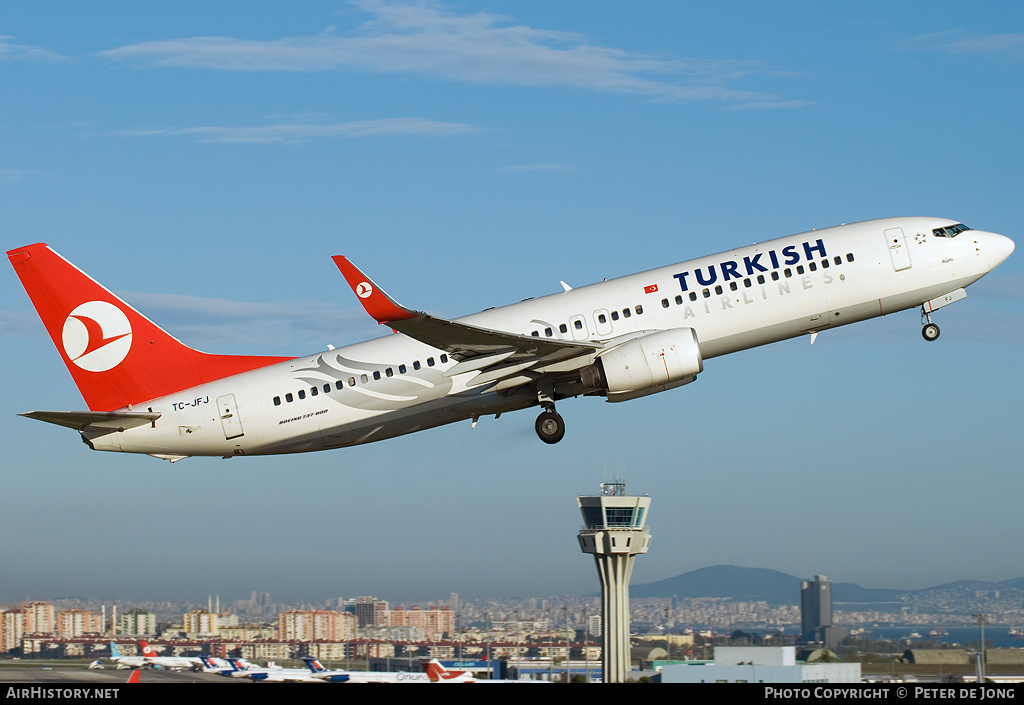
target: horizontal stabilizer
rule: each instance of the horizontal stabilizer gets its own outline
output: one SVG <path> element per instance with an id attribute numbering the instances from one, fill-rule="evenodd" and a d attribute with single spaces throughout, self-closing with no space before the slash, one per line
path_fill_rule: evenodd
<path id="1" fill-rule="evenodd" d="M 22 416 L 82 431 L 87 428 L 98 431 L 104 429 L 110 432 L 119 431 L 151 424 L 162 415 L 158 412 L 141 412 L 129 411 L 125 412 L 63 411 L 33 411 L 20 414 Z"/>

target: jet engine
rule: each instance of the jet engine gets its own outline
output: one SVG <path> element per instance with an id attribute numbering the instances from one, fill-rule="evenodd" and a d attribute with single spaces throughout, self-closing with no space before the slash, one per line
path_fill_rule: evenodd
<path id="1" fill-rule="evenodd" d="M 704 368 L 696 332 L 689 327 L 657 331 L 627 342 L 599 355 L 595 363 L 582 370 L 581 377 L 585 388 L 605 391 L 609 402 L 625 401 L 684 385 L 693 381 Z"/>

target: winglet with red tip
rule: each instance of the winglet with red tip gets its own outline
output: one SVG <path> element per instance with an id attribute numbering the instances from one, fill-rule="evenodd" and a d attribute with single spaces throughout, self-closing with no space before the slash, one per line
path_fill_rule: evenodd
<path id="1" fill-rule="evenodd" d="M 419 313 L 403 307 L 396 302 L 344 256 L 339 255 L 332 258 L 369 315 L 375 319 L 379 324 L 386 324 L 390 322 L 415 318 Z"/>

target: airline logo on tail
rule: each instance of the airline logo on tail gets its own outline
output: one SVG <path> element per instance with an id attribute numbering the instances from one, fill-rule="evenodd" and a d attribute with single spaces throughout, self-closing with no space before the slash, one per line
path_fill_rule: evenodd
<path id="1" fill-rule="evenodd" d="M 364 281 L 356 286 L 355 291 L 358 297 L 364 299 L 371 295 L 373 292 L 372 286 L 368 282 Z"/>
<path id="2" fill-rule="evenodd" d="M 63 325 L 62 342 L 64 350 L 70 360 L 81 369 L 92 372 L 103 372 L 114 368 L 124 360 L 130 350 L 132 341 L 132 329 L 127 316 L 116 306 L 108 302 L 95 300 L 81 304 L 69 314 Z"/>

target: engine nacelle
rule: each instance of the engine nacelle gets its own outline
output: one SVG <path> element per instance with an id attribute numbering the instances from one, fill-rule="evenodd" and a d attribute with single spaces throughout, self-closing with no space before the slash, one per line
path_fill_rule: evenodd
<path id="1" fill-rule="evenodd" d="M 582 371 L 581 375 L 584 386 L 592 389 L 605 390 L 609 402 L 623 401 L 659 392 L 692 382 L 704 368 L 696 332 L 691 328 L 677 328 L 652 333 L 630 341 L 601 354 L 593 364 Z"/>

